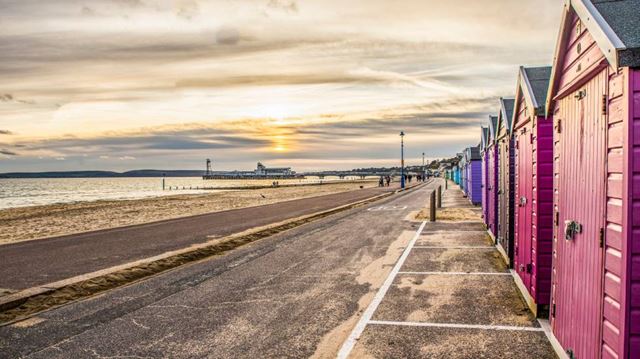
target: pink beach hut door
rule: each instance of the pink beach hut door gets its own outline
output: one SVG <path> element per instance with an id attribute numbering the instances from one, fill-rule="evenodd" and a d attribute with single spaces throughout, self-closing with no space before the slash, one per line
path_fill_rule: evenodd
<path id="1" fill-rule="evenodd" d="M 517 251 L 518 249 L 518 261 L 515 267 L 518 273 L 526 287 L 530 292 L 531 284 L 531 278 L 532 268 L 531 264 L 532 242 L 532 186 L 531 182 L 532 174 L 532 152 L 531 133 L 528 126 L 518 130 L 517 136 L 518 156 L 517 162 L 518 170 L 518 187 L 516 201 L 519 219 Z"/>
<path id="2" fill-rule="evenodd" d="M 607 69 L 584 86 L 560 100 L 562 112 L 556 114 L 556 148 L 559 154 L 558 167 L 558 214 L 556 218 L 556 253 L 553 304 L 552 315 L 554 330 L 564 348 L 571 351 L 576 358 L 599 357 L 601 338 L 603 267 L 603 252 L 600 232 L 604 230 L 606 194 L 605 190 L 607 117 L 602 110 L 602 98 L 606 93 Z"/>

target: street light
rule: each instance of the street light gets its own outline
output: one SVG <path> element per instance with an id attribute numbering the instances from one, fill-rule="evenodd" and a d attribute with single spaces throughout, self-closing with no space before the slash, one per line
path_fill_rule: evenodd
<path id="1" fill-rule="evenodd" d="M 404 164 L 404 143 L 403 139 L 405 135 L 405 134 L 402 130 L 400 134 L 401 140 L 401 188 L 404 189 L 405 187 Z"/>
<path id="2" fill-rule="evenodd" d="M 425 167 L 425 152 L 423 152 L 422 155 L 422 177 L 424 181 L 424 179 L 426 174 Z"/>

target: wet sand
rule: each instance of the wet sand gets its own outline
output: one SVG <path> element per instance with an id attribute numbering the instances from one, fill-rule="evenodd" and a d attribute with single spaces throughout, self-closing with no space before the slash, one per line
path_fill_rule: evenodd
<path id="1" fill-rule="evenodd" d="M 78 203 L 38 206 L 0 210 L 0 244 L 16 242 L 130 225 L 240 208 L 262 205 L 297 199 L 355 190 L 362 186 L 366 188 L 376 186 L 377 182 L 373 181 L 363 182 L 358 181 L 308 186 L 272 188 L 235 191 L 224 191 L 193 195 L 181 195 L 133 200 L 83 202 Z"/>

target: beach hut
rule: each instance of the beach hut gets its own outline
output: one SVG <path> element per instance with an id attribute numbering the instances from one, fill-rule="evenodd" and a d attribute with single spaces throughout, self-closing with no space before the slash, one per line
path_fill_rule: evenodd
<path id="1" fill-rule="evenodd" d="M 498 197 L 498 172 L 498 152 L 495 143 L 497 135 L 497 126 L 498 116 L 489 116 L 489 132 L 488 141 L 486 149 L 487 165 L 486 188 L 488 221 L 487 222 L 489 234 L 493 237 L 494 241 L 496 237 L 498 222 L 498 209 L 497 205 Z"/>
<path id="2" fill-rule="evenodd" d="M 524 297 L 534 313 L 545 317 L 550 302 L 553 225 L 553 192 L 553 121 L 545 116 L 545 103 L 552 67 L 537 67 L 527 68 L 521 67 L 519 71 L 511 132 L 515 142 L 514 158 L 515 188 L 514 227 L 514 268 Z"/>
<path id="3" fill-rule="evenodd" d="M 552 307 L 550 315 L 552 331 L 565 351 L 573 358 L 640 358 L 640 16 L 640 0 L 599 1 L 574 0 L 565 2 L 547 101 L 547 113 L 554 118 L 554 244 Z"/>
<path id="4" fill-rule="evenodd" d="M 481 133 L 480 154 L 482 159 L 481 174 L 481 186 L 482 198 L 481 202 L 482 206 L 483 220 L 485 225 L 489 226 L 488 203 L 487 182 L 488 170 L 488 154 L 486 150 L 489 139 L 489 128 L 482 126 L 481 129 Z"/>
<path id="5" fill-rule="evenodd" d="M 461 185 L 461 177 L 462 159 L 462 155 L 461 153 L 456 153 L 457 161 L 458 162 L 454 169 L 454 180 L 456 184 Z"/>
<path id="6" fill-rule="evenodd" d="M 467 196 L 468 192 L 467 191 L 467 166 L 466 151 L 463 151 L 460 162 L 459 167 L 460 165 L 460 187 L 464 194 L 464 196 Z"/>
<path id="7" fill-rule="evenodd" d="M 467 195 L 472 204 L 476 205 L 480 205 L 482 200 L 481 185 L 481 172 L 482 162 L 480 154 L 480 145 L 472 147 L 468 147 L 465 151 L 466 178 L 466 189 Z"/>
<path id="8" fill-rule="evenodd" d="M 502 253 L 510 267 L 513 265 L 513 259 L 514 217 L 513 213 L 514 205 L 514 144 L 510 129 L 513 115 L 514 99 L 510 99 L 500 98 L 500 111 L 498 116 L 496 145 L 498 153 L 498 228 L 496 241 L 498 245 L 498 249 Z"/>
<path id="9" fill-rule="evenodd" d="M 458 185 L 460 184 L 460 162 L 454 167 L 453 178 L 454 182 Z"/>

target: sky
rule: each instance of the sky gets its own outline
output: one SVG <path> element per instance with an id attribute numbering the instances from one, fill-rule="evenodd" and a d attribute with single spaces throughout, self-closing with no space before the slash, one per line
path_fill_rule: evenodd
<path id="1" fill-rule="evenodd" d="M 480 125 L 499 110 L 499 97 L 514 97 L 518 67 L 550 65 L 563 6 L 560 0 L 209 0 L 0 0 L 0 172 L 69 170 L 200 169 L 210 157 L 215 170 L 252 169 L 259 160 L 269 166 L 289 166 L 298 171 L 399 165 L 400 131 L 405 131 L 406 164 L 421 164 L 423 151 L 428 159 L 450 157 L 465 147 L 479 143 Z"/>

